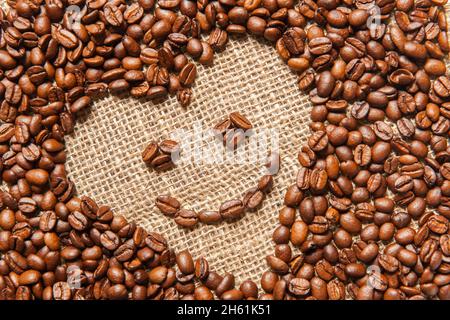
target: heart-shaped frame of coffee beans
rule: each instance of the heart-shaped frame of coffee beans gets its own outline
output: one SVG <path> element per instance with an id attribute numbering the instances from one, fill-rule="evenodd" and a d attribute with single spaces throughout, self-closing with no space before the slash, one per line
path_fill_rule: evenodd
<path id="1" fill-rule="evenodd" d="M 314 299 L 449 299 L 450 215 L 450 161 L 448 143 L 450 124 L 450 80 L 443 60 L 449 50 L 444 0 L 389 0 L 385 1 L 335 0 L 223 0 L 217 1 L 161 0 L 140 0 L 131 4 L 121 0 L 73 0 L 69 9 L 65 0 L 19 0 L 6 2 L 13 8 L 1 12 L 0 64 L 1 74 L 0 139 L 2 179 L 10 189 L 1 193 L 0 232 L 0 299 L 214 299 Z M 298 155 L 302 168 L 295 183 L 288 188 L 273 239 L 276 244 L 274 255 L 266 257 L 271 270 L 262 274 L 261 287 L 266 292 L 260 295 L 255 282 L 245 281 L 236 290 L 233 274 L 222 276 L 211 270 L 205 258 L 194 260 L 187 251 L 174 254 L 161 234 L 146 231 L 88 198 L 75 196 L 75 186 L 65 173 L 64 135 L 73 132 L 77 112 L 90 106 L 93 98 L 106 93 L 129 92 L 133 96 L 158 100 L 175 93 L 182 106 L 189 105 L 197 70 L 186 54 L 203 64 L 212 64 L 214 53 L 225 49 L 229 35 L 241 35 L 247 32 L 273 42 L 279 55 L 299 77 L 298 87 L 310 93 L 312 134 Z M 386 119 L 396 124 L 392 131 L 383 123 Z M 201 41 L 200 34 L 210 32 L 208 41 Z M 290 243 L 301 251 L 294 255 Z"/>

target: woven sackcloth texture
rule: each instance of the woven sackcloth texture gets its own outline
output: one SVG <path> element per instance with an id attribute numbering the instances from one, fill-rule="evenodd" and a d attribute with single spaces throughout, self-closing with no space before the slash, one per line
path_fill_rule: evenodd
<path id="1" fill-rule="evenodd" d="M 198 66 L 198 76 L 195 84 L 193 101 L 187 109 L 182 108 L 173 96 L 160 104 L 126 97 L 109 96 L 96 102 L 90 110 L 82 115 L 74 133 L 67 138 L 68 172 L 76 184 L 79 195 L 88 195 L 101 204 L 108 204 L 116 214 L 120 214 L 151 231 L 156 231 L 165 235 L 171 248 L 176 250 L 189 249 L 195 258 L 202 256 L 208 259 L 211 268 L 220 273 L 229 272 L 235 274 L 237 283 L 249 278 L 258 282 L 262 272 L 267 270 L 265 256 L 273 252 L 272 234 L 277 224 L 278 212 L 283 204 L 284 191 L 294 180 L 298 166 L 297 155 L 299 148 L 307 140 L 310 104 L 308 97 L 297 88 L 297 77 L 279 58 L 274 48 L 266 42 L 249 37 L 238 39 L 231 39 L 225 51 L 216 55 L 213 67 Z M 240 221 L 209 226 L 201 224 L 193 230 L 182 229 L 175 224 L 174 220 L 162 215 L 154 205 L 155 198 L 162 194 L 171 194 L 181 201 L 184 207 L 195 209 L 217 209 L 223 201 L 241 197 L 244 191 L 254 186 L 261 173 L 261 165 L 232 165 L 228 164 L 200 165 L 193 163 L 182 164 L 167 172 L 158 173 L 146 166 L 141 159 L 141 152 L 151 140 L 160 141 L 177 129 L 192 130 L 194 123 L 201 121 L 204 128 L 210 128 L 233 111 L 238 111 L 247 116 L 255 127 L 279 130 L 281 169 L 275 180 L 274 189 L 266 199 L 262 208 L 257 213 L 247 213 Z"/>

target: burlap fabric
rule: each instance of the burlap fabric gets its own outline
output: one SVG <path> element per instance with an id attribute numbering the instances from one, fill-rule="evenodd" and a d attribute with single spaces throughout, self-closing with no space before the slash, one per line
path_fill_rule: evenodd
<path id="1" fill-rule="evenodd" d="M 68 160 L 67 164 L 70 177 L 74 180 L 80 195 L 89 195 L 99 203 L 110 205 L 115 213 L 121 214 L 150 230 L 165 234 L 171 247 L 177 250 L 189 249 L 195 258 L 202 256 L 208 259 L 211 269 L 221 273 L 230 272 L 234 274 L 238 283 L 247 278 L 259 282 L 260 276 L 267 268 L 264 256 L 273 252 L 272 233 L 277 225 L 278 210 L 282 207 L 285 189 L 293 183 L 298 166 L 297 155 L 299 147 L 307 140 L 310 104 L 308 97 L 297 88 L 297 77 L 279 58 L 273 47 L 263 41 L 246 37 L 241 39 L 231 39 L 225 52 L 216 55 L 214 65 L 210 67 L 199 66 L 193 102 L 187 109 L 183 109 L 173 97 L 164 102 L 156 104 L 136 99 L 110 96 L 96 102 L 89 112 L 83 114 L 74 134 L 67 138 Z M 162 215 L 153 204 L 157 195 L 170 193 L 182 201 L 184 207 L 195 209 L 217 209 L 223 201 L 241 197 L 244 191 L 254 186 L 261 173 L 261 167 L 256 165 L 205 165 L 185 164 L 165 173 L 158 173 L 146 166 L 141 159 L 142 149 L 152 140 L 160 141 L 178 128 L 190 130 L 196 121 L 202 121 L 204 127 L 211 127 L 234 110 L 247 116 L 255 127 L 277 129 L 280 134 L 281 169 L 275 180 L 275 186 L 259 212 L 246 214 L 243 219 L 232 223 L 224 223 L 214 226 L 200 225 L 192 231 L 178 227 L 172 219 Z"/>

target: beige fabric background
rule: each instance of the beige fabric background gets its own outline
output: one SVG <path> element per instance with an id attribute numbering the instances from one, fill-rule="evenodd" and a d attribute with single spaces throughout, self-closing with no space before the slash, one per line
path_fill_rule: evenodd
<path id="1" fill-rule="evenodd" d="M 129 98 L 108 97 L 96 102 L 90 111 L 83 114 L 74 134 L 67 138 L 68 160 L 68 172 L 76 183 L 79 195 L 87 194 L 99 203 L 111 205 L 113 210 L 151 230 L 165 234 L 171 247 L 179 250 L 188 248 L 195 257 L 204 256 L 210 263 L 211 269 L 221 273 L 230 272 L 236 276 L 237 283 L 250 278 L 258 283 L 261 275 L 267 268 L 264 256 L 273 252 L 272 233 L 277 225 L 278 210 L 282 207 L 284 192 L 287 186 L 293 183 L 298 166 L 297 155 L 299 147 L 307 140 L 310 104 L 307 97 L 297 89 L 297 77 L 278 57 L 273 47 L 262 41 L 247 37 L 230 41 L 225 52 L 216 55 L 214 65 L 210 67 L 199 66 L 192 104 L 184 110 L 173 97 L 163 103 L 155 104 L 151 102 Z M 255 127 L 279 129 L 280 135 L 281 170 L 275 178 L 275 187 L 258 212 L 246 214 L 240 221 L 212 226 L 202 225 L 191 231 L 178 227 L 173 220 L 162 215 L 153 205 L 157 195 L 169 193 L 176 196 L 187 208 L 200 209 L 217 209 L 222 201 L 241 196 L 245 190 L 255 185 L 261 169 L 257 166 L 240 166 L 234 167 L 227 165 L 208 166 L 184 165 L 163 173 L 158 173 L 146 167 L 141 158 L 142 149 L 152 140 L 160 141 L 178 128 L 191 129 L 194 122 L 201 120 L 206 127 L 211 127 L 234 110 L 247 116 Z"/>

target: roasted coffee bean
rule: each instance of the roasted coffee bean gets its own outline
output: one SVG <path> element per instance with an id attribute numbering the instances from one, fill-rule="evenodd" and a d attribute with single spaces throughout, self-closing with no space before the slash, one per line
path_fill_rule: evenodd
<path id="1" fill-rule="evenodd" d="M 320 151 L 326 148 L 328 144 L 328 138 L 327 134 L 323 131 L 315 131 L 308 140 L 308 144 L 310 148 L 314 151 Z"/>
<path id="2" fill-rule="evenodd" d="M 294 278 L 289 282 L 288 289 L 292 294 L 293 294 L 297 296 L 303 296 L 308 294 L 310 290 L 311 286 L 309 281 L 307 279 L 301 278 Z"/>
<path id="3" fill-rule="evenodd" d="M 28 170 L 25 176 L 26 180 L 31 184 L 36 185 L 44 185 L 48 183 L 49 177 L 48 172 L 42 169 L 33 169 L 29 171 Z"/>
<path id="4" fill-rule="evenodd" d="M 317 82 L 317 93 L 320 97 L 327 98 L 329 97 L 333 90 L 335 85 L 335 80 L 332 74 L 328 71 L 323 71 L 319 76 L 319 78 Z"/>
<path id="5" fill-rule="evenodd" d="M 407 118 L 402 118 L 397 121 L 397 128 L 400 133 L 401 134 L 406 137 L 412 137 L 414 134 L 415 130 L 414 125 L 411 120 L 410 120 Z"/>
<path id="6" fill-rule="evenodd" d="M 187 275 L 188 274 L 194 273 L 195 269 L 194 264 L 194 262 L 189 252 L 185 250 L 177 254 L 176 258 L 176 262 L 178 267 L 182 273 Z"/>
<path id="7" fill-rule="evenodd" d="M 322 55 L 327 53 L 331 50 L 332 46 L 332 44 L 329 38 L 325 37 L 318 37 L 311 40 L 308 45 L 312 54 L 317 55 Z"/>
<path id="8" fill-rule="evenodd" d="M 259 190 L 264 193 L 268 193 L 272 190 L 273 184 L 273 176 L 271 175 L 265 175 L 259 179 L 257 187 L 258 189 Z"/>
<path id="9" fill-rule="evenodd" d="M 162 39 L 169 35 L 171 30 L 171 26 L 169 21 L 165 19 L 161 19 L 161 20 L 156 21 L 151 28 L 151 33 L 154 37 L 158 39 Z"/>
<path id="10" fill-rule="evenodd" d="M 227 32 L 219 28 L 215 28 L 211 33 L 208 40 L 208 43 L 214 51 L 219 52 L 224 50 L 228 41 L 228 36 Z"/>
<path id="11" fill-rule="evenodd" d="M 198 216 L 200 222 L 207 224 L 214 224 L 220 222 L 222 219 L 222 217 L 218 211 L 201 211 Z"/>
<path id="12" fill-rule="evenodd" d="M 310 89 L 314 82 L 314 72 L 312 69 L 308 69 L 299 76 L 298 85 L 299 89 L 303 91 L 306 91 Z"/>
<path id="13" fill-rule="evenodd" d="M 203 280 L 207 278 L 209 274 L 209 265 L 206 259 L 202 258 L 200 258 L 196 260 L 194 269 L 195 275 L 197 278 Z"/>
<path id="14" fill-rule="evenodd" d="M 370 109 L 370 107 L 368 103 L 364 102 L 358 103 L 360 102 L 355 102 L 351 110 L 351 113 L 354 118 L 360 120 L 365 118 L 368 116 Z"/>
<path id="15" fill-rule="evenodd" d="M 244 196 L 243 201 L 242 201 L 246 209 L 251 210 L 251 211 L 256 210 L 261 207 L 263 201 L 265 196 L 263 192 L 259 190 L 255 187 L 248 190 Z"/>
<path id="16" fill-rule="evenodd" d="M 380 121 L 376 121 L 378 122 L 375 122 L 374 127 L 375 134 L 382 140 L 386 141 L 390 141 L 393 137 L 393 131 L 391 127 L 384 122 Z"/>
<path id="17" fill-rule="evenodd" d="M 170 140 L 166 139 L 168 140 L 163 140 L 159 145 L 159 150 L 167 154 L 173 154 L 179 150 L 179 146 L 177 142 L 172 140 Z"/>
<path id="18" fill-rule="evenodd" d="M 370 164 L 371 160 L 371 148 L 368 146 L 363 144 L 359 144 L 355 149 L 354 154 L 354 162 L 360 166 L 366 166 Z"/>
<path id="19" fill-rule="evenodd" d="M 298 185 L 291 185 L 286 192 L 284 200 L 285 205 L 295 208 L 299 205 L 303 198 L 303 192 L 296 186 Z"/>
<path id="20" fill-rule="evenodd" d="M 154 159 L 157 156 L 159 149 L 157 144 L 153 142 L 154 143 L 150 143 L 145 149 L 142 154 L 142 158 L 145 163 L 150 164 Z"/>
<path id="21" fill-rule="evenodd" d="M 181 84 L 185 86 L 189 86 L 193 84 L 195 80 L 197 74 L 196 67 L 193 63 L 188 63 L 188 64 L 184 66 L 180 73 L 179 77 Z"/>
<path id="22" fill-rule="evenodd" d="M 186 228 L 193 228 L 198 222 L 198 216 L 196 212 L 191 210 L 184 209 L 180 209 L 175 215 L 175 222 L 179 225 Z"/>
<path id="23" fill-rule="evenodd" d="M 238 112 L 232 112 L 229 117 L 232 124 L 233 124 L 238 128 L 245 130 L 248 130 L 252 128 L 252 125 L 248 119 Z"/>
<path id="24" fill-rule="evenodd" d="M 89 221 L 81 212 L 77 211 L 76 211 L 69 215 L 68 220 L 69 224 L 75 229 L 79 231 L 85 230 L 88 227 Z"/>
<path id="25" fill-rule="evenodd" d="M 243 213 L 245 208 L 244 205 L 241 200 L 229 200 L 231 201 L 224 202 L 220 207 L 219 212 L 223 219 L 235 219 L 240 217 Z"/>
<path id="26" fill-rule="evenodd" d="M 115 250 L 119 247 L 120 243 L 120 240 L 118 236 L 114 233 L 108 230 L 100 236 L 100 242 L 103 246 L 109 250 Z"/>
<path id="27" fill-rule="evenodd" d="M 180 208 L 181 206 L 180 202 L 176 199 L 170 196 L 164 195 L 157 197 L 155 204 L 158 208 L 159 210 L 165 214 L 170 216 L 174 216 Z"/>
<path id="28" fill-rule="evenodd" d="M 69 284 L 66 282 L 57 282 L 53 285 L 52 289 L 52 293 L 53 299 L 58 300 L 69 300 L 71 297 L 71 290 Z"/>

